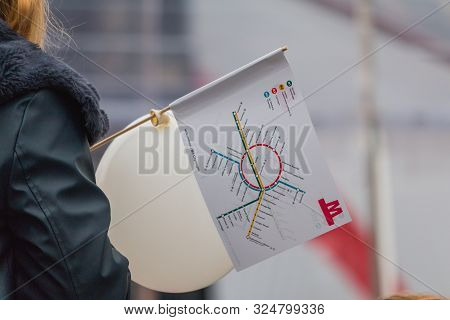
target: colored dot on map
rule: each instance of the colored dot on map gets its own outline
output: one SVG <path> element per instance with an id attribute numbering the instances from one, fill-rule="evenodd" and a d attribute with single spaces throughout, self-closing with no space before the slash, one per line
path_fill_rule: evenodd
<path id="1" fill-rule="evenodd" d="M 277 89 L 276 88 L 272 88 L 271 92 L 274 94 L 278 93 L 277 92 Z"/>
<path id="2" fill-rule="evenodd" d="M 267 90 L 265 93 L 264 91 L 264 96 L 265 98 L 269 98 L 270 94 Z"/>
<path id="3" fill-rule="evenodd" d="M 293 83 L 290 79 L 289 81 L 286 82 L 288 83 L 286 83 L 288 87 L 290 87 L 294 84 Z"/>
<path id="4" fill-rule="evenodd" d="M 278 90 L 282 90 L 281 91 L 285 89 L 285 86 L 282 84 L 280 84 L 278 88 L 280 89 Z"/>

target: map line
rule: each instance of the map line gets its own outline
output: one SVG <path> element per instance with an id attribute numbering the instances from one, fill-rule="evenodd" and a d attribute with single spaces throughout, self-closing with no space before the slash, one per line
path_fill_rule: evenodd
<path id="1" fill-rule="evenodd" d="M 248 156 L 250 164 L 257 180 L 258 184 L 260 188 L 260 192 L 258 198 L 258 200 L 254 215 L 247 234 L 248 239 L 251 234 L 256 218 L 257 218 L 261 203 L 265 192 L 264 185 L 260 176 L 251 152 L 244 133 L 241 125 L 240 120 L 236 112 L 232 112 L 233 116 L 243 144 L 246 152 Z"/>
<path id="2" fill-rule="evenodd" d="M 219 152 L 213 149 L 211 150 L 212 152 L 213 153 L 224 158 L 237 164 L 239 164 L 239 161 L 235 160 L 230 157 Z"/>
<path id="3" fill-rule="evenodd" d="M 278 183 L 282 184 L 288 187 L 303 193 L 307 193 L 305 191 L 297 187 L 285 182 L 281 180 L 279 180 Z"/>
<path id="4" fill-rule="evenodd" d="M 244 212 L 250 224 L 246 237 L 248 239 L 250 239 L 254 225 L 258 216 L 264 196 L 266 191 L 270 191 L 278 185 L 281 184 L 304 194 L 307 193 L 299 188 L 286 182 L 279 180 L 268 188 L 266 189 L 258 170 L 252 154 L 250 150 L 252 147 L 249 146 L 237 112 L 232 112 L 240 137 L 244 150 L 243 156 L 247 155 L 253 172 L 256 178 L 259 188 L 255 186 L 253 188 L 247 184 L 252 189 L 259 192 L 258 197 L 251 201 L 229 211 L 217 217 L 218 220 L 244 208 Z M 218 151 L 211 149 L 212 153 L 234 163 L 238 164 L 239 168 L 239 172 L 241 179 L 245 182 L 242 172 L 242 163 Z M 251 221 L 248 218 L 245 208 L 256 202 L 257 203 L 253 217 Z"/>
<path id="5" fill-rule="evenodd" d="M 231 210 L 217 217 L 217 219 L 223 218 L 224 217 L 232 213 L 237 211 L 250 205 L 256 202 L 257 200 L 258 202 L 258 198 L 256 199 L 251 201 L 234 209 Z"/>

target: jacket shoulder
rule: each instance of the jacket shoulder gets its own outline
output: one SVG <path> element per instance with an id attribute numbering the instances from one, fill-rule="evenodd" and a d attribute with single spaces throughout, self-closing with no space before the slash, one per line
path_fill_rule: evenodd
<path id="1" fill-rule="evenodd" d="M 38 146 L 43 150 L 47 148 L 50 150 L 55 141 L 64 139 L 68 143 L 82 145 L 88 145 L 86 133 L 83 127 L 83 119 L 77 103 L 71 96 L 53 89 L 41 89 L 26 97 L 27 101 L 26 107 L 24 111 L 20 129 L 16 141 L 16 146 Z"/>
<path id="2" fill-rule="evenodd" d="M 72 109 L 76 108 L 77 102 L 69 95 L 52 88 L 45 88 L 38 90 L 33 90 L 29 92 L 21 94 L 1 103 L 0 106 L 0 114 L 4 113 L 18 112 L 18 114 L 23 114 L 30 105 L 38 106 L 41 110 L 53 107 L 57 105 L 61 107 L 61 109 L 68 108 Z M 18 120 L 17 118 L 14 120 Z"/>
<path id="3" fill-rule="evenodd" d="M 78 106 L 78 102 L 74 98 L 68 94 L 57 90 L 52 88 L 44 88 L 25 95 L 23 96 L 29 99 L 28 108 L 38 108 L 41 110 L 48 112 L 58 111 L 59 114 L 68 113 L 74 113 L 80 114 L 81 112 Z"/>

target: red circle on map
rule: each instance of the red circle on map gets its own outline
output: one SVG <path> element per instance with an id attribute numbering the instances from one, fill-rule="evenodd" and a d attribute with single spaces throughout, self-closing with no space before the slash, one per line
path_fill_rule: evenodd
<path id="1" fill-rule="evenodd" d="M 241 173 L 245 183 L 251 187 L 255 189 L 261 190 L 261 188 L 253 183 L 247 178 L 243 169 L 243 163 L 246 157 L 247 157 L 247 153 L 254 148 L 259 147 L 264 147 L 270 150 L 276 157 L 279 164 L 279 169 L 276 177 L 273 181 L 268 184 L 264 186 L 264 190 L 272 188 L 276 183 L 280 180 L 283 168 L 281 158 L 277 151 L 272 147 L 266 144 L 253 144 L 255 145 L 250 146 L 247 152 L 244 153 L 241 158 L 240 167 Z"/>
<path id="2" fill-rule="evenodd" d="M 271 92 L 274 94 L 278 93 L 277 92 L 277 89 L 276 88 L 272 88 Z"/>

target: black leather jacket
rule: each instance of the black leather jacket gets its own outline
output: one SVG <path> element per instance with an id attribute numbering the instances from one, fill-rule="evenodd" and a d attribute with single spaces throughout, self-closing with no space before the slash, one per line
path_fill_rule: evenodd
<path id="1" fill-rule="evenodd" d="M 41 299 L 124 299 L 129 297 L 130 276 L 127 259 L 114 249 L 106 233 L 110 223 L 110 209 L 108 200 L 95 183 L 94 170 L 88 145 L 98 139 L 108 129 L 106 116 L 98 106 L 98 96 L 95 90 L 80 76 L 64 64 L 52 58 L 30 43 L 13 32 L 0 19 L 0 298 Z"/>

